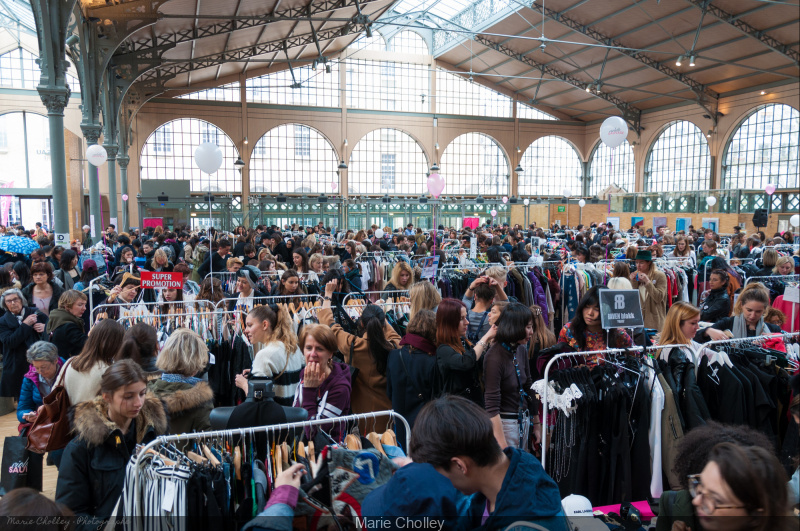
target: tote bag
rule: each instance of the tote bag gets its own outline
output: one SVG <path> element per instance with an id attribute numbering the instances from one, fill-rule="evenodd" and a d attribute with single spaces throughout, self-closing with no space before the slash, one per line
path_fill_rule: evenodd
<path id="1" fill-rule="evenodd" d="M 67 391 L 63 384 L 67 368 L 74 358 L 70 358 L 64 365 L 57 381 L 51 392 L 43 398 L 43 409 L 35 420 L 28 433 L 28 449 L 39 454 L 64 448 L 69 442 L 71 438 L 70 434 L 71 430 L 67 413 L 71 404 Z"/>
<path id="2" fill-rule="evenodd" d="M 21 436 L 5 438 L 2 461 L 2 470 L 0 474 L 0 497 L 15 489 L 26 487 L 41 491 L 43 478 L 42 465 L 42 456 L 34 454 L 26 448 L 28 438 Z"/>

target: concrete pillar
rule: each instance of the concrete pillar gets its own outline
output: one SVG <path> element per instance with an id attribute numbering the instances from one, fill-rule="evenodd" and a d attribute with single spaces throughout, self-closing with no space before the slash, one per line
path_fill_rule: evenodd
<path id="1" fill-rule="evenodd" d="M 119 230 L 117 190 L 116 159 L 119 150 L 118 146 L 114 144 L 107 145 L 103 144 L 106 150 L 108 155 L 107 165 L 108 163 L 108 183 L 109 211 L 108 215 L 109 219 L 108 224 L 114 223 Z"/>
<path id="2" fill-rule="evenodd" d="M 129 230 L 129 219 L 128 202 L 125 198 L 128 194 L 127 168 L 130 160 L 127 154 L 123 152 L 123 154 L 117 157 L 116 160 L 120 169 L 120 189 L 122 196 L 122 207 L 120 225 L 121 229 L 118 232 Z"/>
<path id="3" fill-rule="evenodd" d="M 57 244 L 68 248 L 70 243 L 69 211 L 67 185 L 65 148 L 64 125 L 64 109 L 67 104 L 70 94 L 69 88 L 39 88 L 38 91 L 43 103 L 48 111 L 48 116 L 50 139 L 50 154 L 53 196 L 54 222 L 54 231 Z"/>
<path id="4" fill-rule="evenodd" d="M 89 224 L 91 228 L 90 234 L 93 244 L 99 243 L 101 236 L 103 221 L 101 218 L 101 210 L 98 168 L 87 161 L 87 174 L 89 183 L 90 203 L 90 215 Z M 86 143 L 86 148 L 96 144 L 102 132 L 102 127 L 96 123 L 87 124 L 82 122 L 81 127 Z"/>

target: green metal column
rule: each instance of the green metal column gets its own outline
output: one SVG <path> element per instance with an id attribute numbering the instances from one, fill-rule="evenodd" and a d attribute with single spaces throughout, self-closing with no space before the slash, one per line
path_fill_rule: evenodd
<path id="1" fill-rule="evenodd" d="M 109 202 L 109 213 L 108 211 L 109 224 L 113 223 L 119 228 L 117 194 L 116 162 L 116 158 L 119 150 L 117 145 L 111 144 L 103 144 L 106 150 L 108 155 L 107 165 L 108 163 L 108 184 L 109 190 L 108 194 Z"/>
<path id="2" fill-rule="evenodd" d="M 69 248 L 70 240 L 70 221 L 68 199 L 65 154 L 64 119 L 64 109 L 67 104 L 70 94 L 69 88 L 41 88 L 37 90 L 48 111 L 48 116 L 50 139 L 50 155 L 53 197 L 54 223 L 54 231 L 57 245 Z"/>
<path id="3" fill-rule="evenodd" d="M 122 214 L 120 222 L 120 226 L 122 230 L 127 231 L 129 228 L 129 221 L 128 200 L 126 200 L 128 192 L 127 170 L 130 159 L 124 151 L 123 154 L 117 157 L 115 161 L 119 164 L 120 174 L 120 189 L 122 196 Z"/>
<path id="4" fill-rule="evenodd" d="M 87 174 L 89 183 L 90 203 L 90 215 L 89 224 L 91 228 L 90 234 L 93 244 L 98 243 L 101 239 L 102 226 L 100 197 L 98 168 L 87 161 Z M 103 127 L 96 123 L 82 123 L 81 127 L 86 143 L 87 148 L 97 143 Z"/>

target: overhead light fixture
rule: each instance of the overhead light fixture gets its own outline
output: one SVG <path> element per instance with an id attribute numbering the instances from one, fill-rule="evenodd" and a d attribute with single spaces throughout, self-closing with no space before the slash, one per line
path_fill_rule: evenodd
<path id="1" fill-rule="evenodd" d="M 675 65 L 679 67 L 682 66 L 682 62 L 685 56 L 681 55 L 677 58 Z"/>
<path id="2" fill-rule="evenodd" d="M 286 203 L 288 198 L 281 193 L 280 192 L 276 198 L 276 202 L 279 203 Z"/>
<path id="3" fill-rule="evenodd" d="M 348 167 L 342 159 L 339 165 L 338 164 L 338 169 L 347 169 Z"/>
<path id="4" fill-rule="evenodd" d="M 590 84 L 588 84 L 585 89 L 586 92 L 589 93 L 591 92 L 591 89 L 592 85 Z"/>
<path id="5" fill-rule="evenodd" d="M 326 63 L 325 68 L 326 73 L 330 74 L 331 72 L 332 74 L 332 69 L 331 65 Z"/>
<path id="6" fill-rule="evenodd" d="M 234 163 L 234 165 L 237 169 L 241 169 L 245 166 L 245 162 L 241 159 L 240 155 Z"/>
<path id="7" fill-rule="evenodd" d="M 694 67 L 695 65 L 695 61 L 696 57 L 695 55 L 691 55 L 689 61 L 689 65 L 690 67 Z"/>
<path id="8" fill-rule="evenodd" d="M 520 147 L 518 145 L 516 148 L 517 153 L 520 153 L 521 151 Z"/>
<path id="9" fill-rule="evenodd" d="M 766 91 L 762 90 L 760 93 L 760 95 L 766 95 Z"/>
<path id="10" fill-rule="evenodd" d="M 373 34 L 369 25 L 367 25 L 366 27 L 365 25 L 367 39 L 368 38 L 372 38 L 373 36 Z"/>
<path id="11" fill-rule="evenodd" d="M 713 132 L 710 128 L 705 135 L 709 138 L 712 136 L 712 132 Z"/>
<path id="12" fill-rule="evenodd" d="M 438 142 L 436 143 L 435 144 L 435 149 L 438 150 L 439 150 L 439 146 Z"/>
<path id="13" fill-rule="evenodd" d="M 441 169 L 435 161 L 433 165 L 430 169 L 431 172 L 439 171 Z"/>
<path id="14" fill-rule="evenodd" d="M 485 199 L 480 195 L 478 195 L 475 200 L 476 204 L 483 204 L 485 201 Z"/>
<path id="15" fill-rule="evenodd" d="M 521 166 L 521 164 L 518 164 L 514 171 L 519 174 L 524 172 L 524 170 Z"/>
<path id="16" fill-rule="evenodd" d="M 313 71 L 316 71 L 317 67 L 317 62 L 315 59 L 312 63 L 312 67 L 311 67 Z"/>
<path id="17" fill-rule="evenodd" d="M 344 146 L 347 146 L 348 145 L 348 141 L 346 137 L 344 140 Z"/>
<path id="18" fill-rule="evenodd" d="M 249 143 L 248 138 L 246 135 L 244 139 L 244 144 L 247 145 Z"/>

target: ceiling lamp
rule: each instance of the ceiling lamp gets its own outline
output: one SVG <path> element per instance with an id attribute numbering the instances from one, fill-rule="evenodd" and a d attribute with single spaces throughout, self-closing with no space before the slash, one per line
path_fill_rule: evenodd
<path id="1" fill-rule="evenodd" d="M 434 162 L 433 166 L 430 169 L 431 172 L 435 172 L 440 170 L 440 168 L 438 165 L 438 163 Z"/>
<path id="2" fill-rule="evenodd" d="M 338 166 L 338 169 L 347 169 L 348 167 L 346 164 L 342 159 Z"/>
<path id="3" fill-rule="evenodd" d="M 514 171 L 519 174 L 524 172 L 524 170 L 521 165 L 521 164 L 518 163 L 518 164 Z"/>
<path id="4" fill-rule="evenodd" d="M 695 55 L 691 55 L 689 59 L 689 66 L 691 67 L 695 67 L 695 61 L 696 57 Z"/>
<path id="5" fill-rule="evenodd" d="M 682 62 L 685 56 L 681 55 L 677 58 L 675 65 L 679 67 L 682 66 Z"/>
<path id="6" fill-rule="evenodd" d="M 240 155 L 234 163 L 234 165 L 237 169 L 241 170 L 245 165 L 245 162 L 240 158 Z"/>

